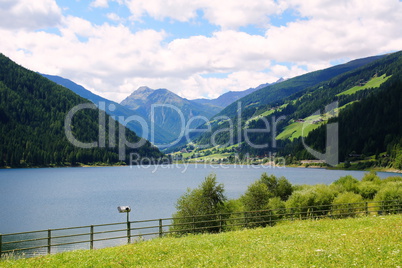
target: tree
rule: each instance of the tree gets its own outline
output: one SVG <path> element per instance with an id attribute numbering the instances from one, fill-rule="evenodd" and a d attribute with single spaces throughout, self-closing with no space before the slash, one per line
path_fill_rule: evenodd
<path id="1" fill-rule="evenodd" d="M 396 154 L 396 156 L 394 162 L 394 167 L 397 169 L 402 170 L 402 150 L 398 150 Z"/>
<path id="2" fill-rule="evenodd" d="M 272 174 L 268 176 L 266 173 L 263 173 L 260 178 L 260 182 L 265 184 L 267 186 L 270 197 L 279 197 L 284 201 L 288 199 L 288 198 L 292 193 L 292 186 L 288 180 L 284 177 L 280 177 L 279 179 L 274 175 Z"/>
<path id="3" fill-rule="evenodd" d="M 267 185 L 258 180 L 259 181 L 256 181 L 250 185 L 245 193 L 241 198 L 241 200 L 244 206 L 245 211 L 250 211 L 261 210 L 266 209 L 269 200 L 271 196 L 270 191 L 269 193 Z"/>
<path id="4" fill-rule="evenodd" d="M 211 174 L 205 178 L 205 179 L 199 187 L 192 190 L 188 189 L 186 193 L 179 198 L 176 204 L 177 211 L 174 216 L 173 230 L 183 233 L 190 232 L 215 232 L 219 231 L 222 218 L 218 214 L 224 212 L 224 203 L 227 199 L 224 193 L 224 188 L 223 184 L 219 184 L 217 183 L 215 174 Z"/>

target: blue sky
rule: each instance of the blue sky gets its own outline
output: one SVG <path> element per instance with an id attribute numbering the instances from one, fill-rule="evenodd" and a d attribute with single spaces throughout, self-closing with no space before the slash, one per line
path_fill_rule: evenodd
<path id="1" fill-rule="evenodd" d="M 402 3 L 398 0 L 320 0 L 254 0 L 249 2 L 236 0 L 169 0 L 3 0 L 0 4 L 0 33 L 5 41 L 0 44 L 0 52 L 29 69 L 70 79 L 99 95 L 117 101 L 121 101 L 139 87 L 166 88 L 188 99 L 201 98 L 215 98 L 228 91 L 244 90 L 269 82 L 273 82 L 282 77 L 288 78 L 358 58 L 381 54 L 400 50 L 402 46 Z"/>

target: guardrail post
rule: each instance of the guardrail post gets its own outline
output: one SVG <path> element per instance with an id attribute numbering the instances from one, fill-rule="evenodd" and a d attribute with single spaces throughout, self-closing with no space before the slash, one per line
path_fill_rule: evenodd
<path id="1" fill-rule="evenodd" d="M 48 234 L 47 241 L 48 239 L 47 243 L 48 241 L 47 246 L 47 253 L 50 254 L 51 254 L 51 229 L 48 229 Z"/>
<path id="2" fill-rule="evenodd" d="M 163 227 L 162 222 L 163 224 L 162 219 L 159 219 L 159 237 L 161 238 L 163 235 Z"/>
<path id="3" fill-rule="evenodd" d="M 132 243 L 131 242 L 131 228 L 130 221 L 127 221 L 127 230 L 128 244 Z"/>
<path id="4" fill-rule="evenodd" d="M 90 248 L 92 251 L 94 244 L 94 227 L 92 224 L 90 227 Z"/>

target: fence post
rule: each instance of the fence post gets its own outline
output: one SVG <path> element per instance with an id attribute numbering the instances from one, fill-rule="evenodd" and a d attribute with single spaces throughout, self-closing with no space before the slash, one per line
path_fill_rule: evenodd
<path id="1" fill-rule="evenodd" d="M 163 227 L 162 223 L 162 219 L 159 219 L 159 237 L 161 238 L 163 235 L 163 228 L 161 227 Z"/>
<path id="2" fill-rule="evenodd" d="M 369 214 L 368 206 L 368 202 L 365 202 L 365 211 L 367 217 Z"/>
<path id="3" fill-rule="evenodd" d="M 271 226 L 275 225 L 274 224 L 272 220 L 273 213 L 271 209 L 269 212 L 269 225 Z"/>
<path id="4" fill-rule="evenodd" d="M 2 257 L 2 235 L 0 232 L 0 260 Z"/>
<path id="5" fill-rule="evenodd" d="M 222 232 L 222 228 L 223 224 L 222 219 L 222 214 L 219 214 L 219 232 Z"/>
<path id="6" fill-rule="evenodd" d="M 94 227 L 92 224 L 90 227 L 90 247 L 91 251 L 93 249 L 94 241 Z"/>
<path id="7" fill-rule="evenodd" d="M 401 211 L 401 204 L 402 204 L 401 200 L 398 200 L 398 209 L 397 213 L 401 213 L 402 209 Z"/>
<path id="8" fill-rule="evenodd" d="M 48 234 L 47 241 L 48 239 L 47 243 L 48 241 L 47 245 L 48 243 L 47 248 L 47 253 L 50 254 L 51 254 L 51 229 L 48 229 Z"/>
<path id="9" fill-rule="evenodd" d="M 193 216 L 192 219 L 193 234 L 194 232 L 195 234 L 195 216 Z"/>

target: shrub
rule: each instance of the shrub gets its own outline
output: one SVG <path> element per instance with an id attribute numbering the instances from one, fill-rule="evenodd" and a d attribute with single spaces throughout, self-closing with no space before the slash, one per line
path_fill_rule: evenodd
<path id="1" fill-rule="evenodd" d="M 388 177 L 382 180 L 382 183 L 393 182 L 402 182 L 402 176 L 390 176 L 392 177 Z"/>
<path id="2" fill-rule="evenodd" d="M 316 185 L 309 188 L 306 188 L 300 191 L 293 192 L 293 193 L 286 202 L 286 207 L 290 213 L 295 213 L 301 218 L 306 217 L 323 215 L 327 213 L 330 208 L 333 201 L 338 192 L 337 192 L 330 187 L 326 185 Z"/>
<path id="3" fill-rule="evenodd" d="M 245 224 L 244 218 L 243 215 L 244 210 L 244 206 L 240 199 L 232 199 L 226 201 L 224 207 L 225 213 L 228 213 L 229 217 L 227 219 L 226 217 L 226 222 L 224 226 L 224 230 L 227 231 L 232 231 L 241 229 Z"/>
<path id="4" fill-rule="evenodd" d="M 240 199 L 244 206 L 245 211 L 245 215 L 247 219 L 247 226 L 253 227 L 258 226 L 265 226 L 268 220 L 265 216 L 270 215 L 266 211 L 262 212 L 261 210 L 267 210 L 268 201 L 272 194 L 268 189 L 267 185 L 259 180 L 250 185 L 244 195 Z"/>
<path id="5" fill-rule="evenodd" d="M 293 191 L 292 185 L 285 177 L 281 177 L 280 179 L 279 177 L 278 183 L 276 195 L 278 197 L 283 201 L 286 201 L 291 195 Z"/>
<path id="6" fill-rule="evenodd" d="M 349 175 L 342 177 L 332 183 L 332 187 L 340 192 L 348 191 L 351 192 L 358 192 L 358 187 L 359 181 L 355 178 L 350 175 Z"/>
<path id="7" fill-rule="evenodd" d="M 334 200 L 332 204 L 332 215 L 349 216 L 354 216 L 358 214 L 360 212 L 365 211 L 365 205 L 361 202 L 363 202 L 363 199 L 361 195 L 350 192 L 343 192 L 345 193 L 340 193 Z"/>
<path id="8" fill-rule="evenodd" d="M 362 181 L 358 186 L 358 192 L 364 199 L 368 200 L 372 200 L 376 194 L 379 190 L 380 189 L 380 185 L 375 183 L 371 181 Z"/>
<path id="9" fill-rule="evenodd" d="M 381 202 L 380 207 L 380 211 L 378 212 L 392 213 L 396 213 L 401 211 L 402 199 L 402 182 L 390 182 L 383 185 L 383 186 L 378 192 L 375 196 L 374 201 Z"/>
<path id="10" fill-rule="evenodd" d="M 365 173 L 362 179 L 362 182 L 368 181 L 371 182 L 378 184 L 382 183 L 381 182 L 381 179 L 377 174 L 375 171 L 370 171 L 369 173 Z"/>
<path id="11" fill-rule="evenodd" d="M 283 218 L 285 213 L 286 213 L 286 209 L 285 202 L 280 199 L 282 198 L 278 197 L 273 197 L 275 198 L 271 198 L 268 203 L 268 209 L 272 211 L 272 215 L 274 215 L 274 220 L 277 220 Z"/>
<path id="12" fill-rule="evenodd" d="M 224 189 L 223 185 L 216 182 L 216 175 L 212 174 L 205 178 L 201 185 L 197 188 L 192 190 L 188 189 L 186 193 L 179 198 L 176 205 L 177 211 L 173 216 L 175 218 L 173 221 L 173 230 L 183 233 L 190 232 L 216 232 L 220 230 L 221 221 L 222 219 L 216 214 L 224 212 L 224 202 L 226 198 L 224 194 Z"/>
<path id="13" fill-rule="evenodd" d="M 262 210 L 267 208 L 268 202 L 271 195 L 266 184 L 265 184 L 260 181 L 256 181 L 250 185 L 244 195 L 242 195 L 240 199 L 242 202 L 246 211 L 249 211 Z"/>

